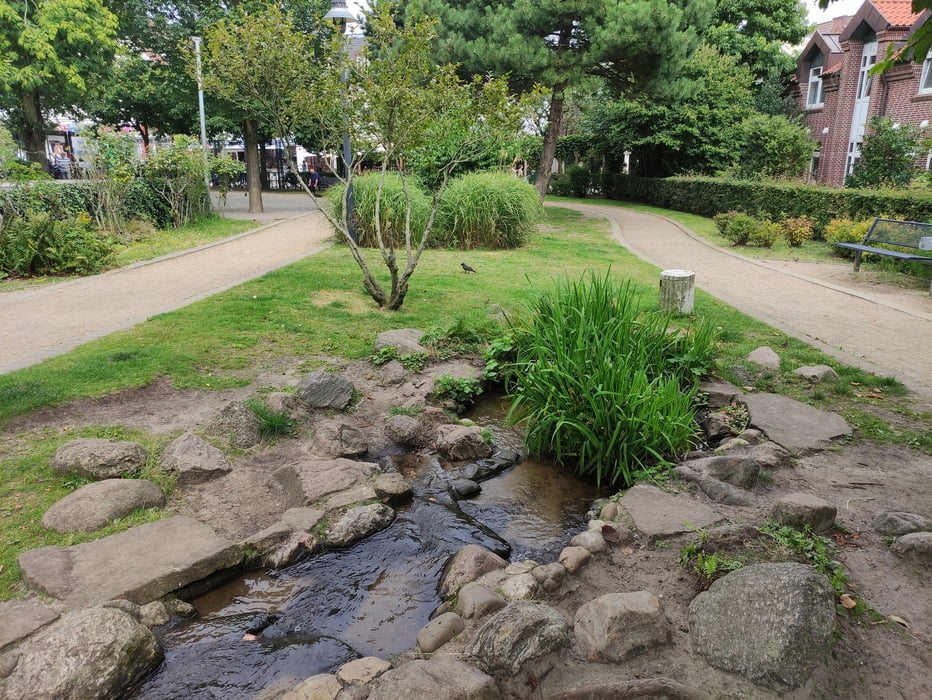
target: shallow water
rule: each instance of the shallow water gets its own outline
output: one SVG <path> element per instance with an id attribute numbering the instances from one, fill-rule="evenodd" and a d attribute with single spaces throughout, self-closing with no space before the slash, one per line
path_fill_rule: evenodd
<path id="1" fill-rule="evenodd" d="M 450 496 L 436 462 L 427 461 L 415 481 L 415 497 L 387 529 L 346 550 L 330 551 L 270 575 L 258 572 L 243 577 L 195 601 L 198 617 L 168 625 L 159 633 L 167 657 L 161 668 L 140 686 L 134 698 L 242 698 L 267 696 L 313 674 L 329 672 L 352 658 L 369 655 L 386 658 L 414 647 L 416 634 L 441 602 L 436 590 L 447 559 L 465 544 L 480 544 L 513 561 L 531 558 L 542 563 L 553 561 L 572 535 L 584 527 L 587 508 L 598 495 L 595 489 L 552 465 L 526 461 L 483 483 L 481 494 L 458 503 Z M 493 431 L 499 444 L 510 442 L 500 431 L 500 409 L 493 403 L 472 418 Z M 258 641 L 242 641 L 244 632 L 262 626 Z"/>

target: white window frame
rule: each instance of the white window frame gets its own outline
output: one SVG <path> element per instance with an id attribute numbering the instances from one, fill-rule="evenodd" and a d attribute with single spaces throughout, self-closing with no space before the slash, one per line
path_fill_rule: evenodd
<path id="1" fill-rule="evenodd" d="M 919 85 L 919 94 L 932 94 L 932 53 L 924 59 L 922 66 L 922 70 Z"/>
<path id="2" fill-rule="evenodd" d="M 811 109 L 823 107 L 824 103 L 823 85 L 821 76 L 823 69 L 821 65 L 812 67 L 809 72 L 809 79 L 806 105 L 807 109 Z"/>

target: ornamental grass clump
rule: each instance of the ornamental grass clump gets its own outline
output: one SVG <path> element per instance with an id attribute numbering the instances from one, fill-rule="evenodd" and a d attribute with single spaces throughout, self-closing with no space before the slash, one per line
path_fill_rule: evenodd
<path id="1" fill-rule="evenodd" d="M 497 172 L 478 172 L 464 175 L 450 182 L 442 198 L 438 212 L 438 224 L 434 241 L 435 245 L 460 249 L 486 248 L 497 249 L 517 248 L 523 245 L 543 214 L 539 193 L 525 181 L 510 174 Z"/>
<path id="2" fill-rule="evenodd" d="M 418 244 L 428 221 L 430 209 L 430 199 L 417 185 L 413 177 L 403 180 L 397 173 L 386 173 L 379 192 L 381 172 L 353 177 L 354 219 L 359 247 L 378 247 L 376 235 L 376 206 L 377 198 L 382 239 L 387 246 L 391 240 L 396 248 L 404 246 L 409 196 L 411 201 L 411 213 L 410 224 L 414 245 Z M 328 189 L 328 200 L 333 204 L 335 214 L 341 222 L 345 218 L 342 210 L 344 185 L 339 185 Z"/>
<path id="3" fill-rule="evenodd" d="M 607 274 L 601 278 L 591 274 L 579 281 L 561 281 L 553 291 L 541 294 L 533 305 L 531 318 L 514 328 L 516 356 L 508 387 L 511 404 L 509 419 L 526 427 L 526 446 L 532 454 L 553 456 L 561 465 L 573 468 L 579 475 L 618 487 L 631 486 L 639 472 L 665 463 L 689 450 L 697 430 L 695 415 L 698 382 L 713 360 L 714 331 L 707 322 L 686 330 L 670 328 L 672 314 L 643 310 L 639 304 L 639 290 L 628 282 L 622 284 Z"/>

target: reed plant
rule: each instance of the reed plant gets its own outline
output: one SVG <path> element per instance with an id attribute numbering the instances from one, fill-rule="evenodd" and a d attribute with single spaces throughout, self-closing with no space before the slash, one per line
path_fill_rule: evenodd
<path id="1" fill-rule="evenodd" d="M 552 456 L 560 463 L 597 482 L 626 487 L 635 482 L 638 472 L 664 463 L 688 450 L 696 433 L 695 411 L 698 380 L 712 362 L 715 333 L 707 322 L 687 330 L 672 328 L 672 314 L 643 310 L 638 300 L 642 290 L 629 282 L 616 281 L 610 271 L 601 276 L 589 272 L 577 281 L 559 281 L 554 290 L 542 293 L 533 304 L 531 315 L 513 329 L 517 354 L 508 386 L 511 405 L 508 418 L 526 426 L 526 446 L 531 453 Z"/>
<path id="2" fill-rule="evenodd" d="M 450 183 L 443 195 L 438 212 L 438 226 L 434 241 L 437 246 L 465 249 L 481 248 L 496 249 L 510 249 L 522 246 L 541 219 L 543 211 L 538 193 L 530 184 L 510 174 L 498 172 L 477 172 L 463 175 Z"/>

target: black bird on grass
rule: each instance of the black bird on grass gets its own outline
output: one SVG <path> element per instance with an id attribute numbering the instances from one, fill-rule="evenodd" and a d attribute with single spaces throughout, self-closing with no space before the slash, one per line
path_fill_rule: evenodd
<path id="1" fill-rule="evenodd" d="M 464 262 L 460 264 L 464 271 L 464 273 L 476 273 L 476 270 Z"/>

